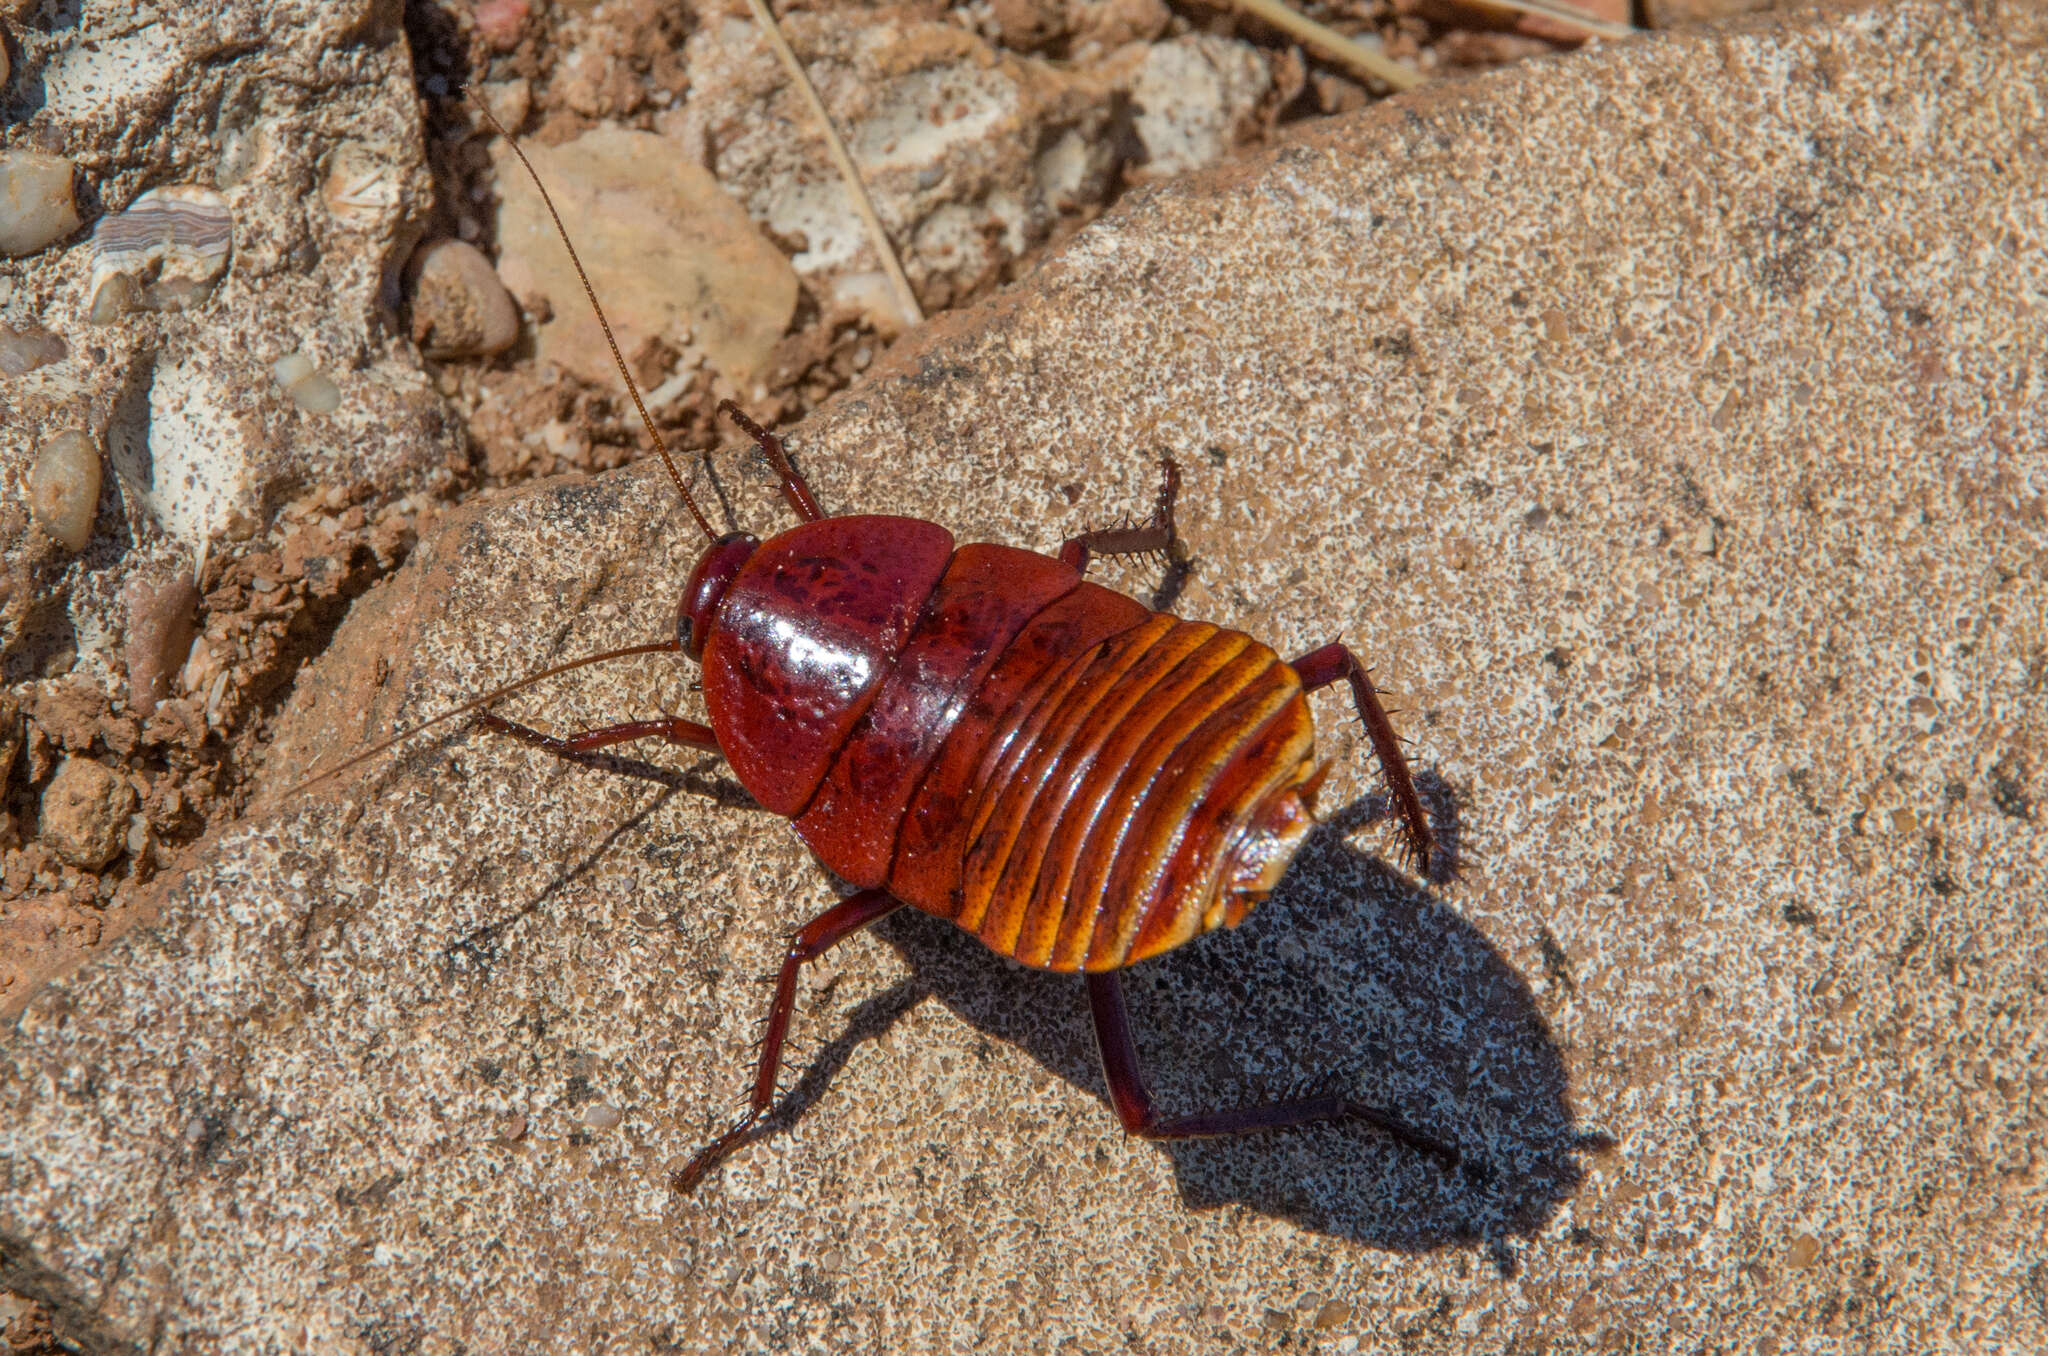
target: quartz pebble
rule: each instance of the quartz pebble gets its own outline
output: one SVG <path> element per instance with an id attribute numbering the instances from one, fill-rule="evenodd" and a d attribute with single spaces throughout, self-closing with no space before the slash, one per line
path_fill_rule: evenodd
<path id="1" fill-rule="evenodd" d="M 136 792 L 123 777 L 87 757 L 66 757 L 41 796 L 38 836 L 66 861 L 85 870 L 100 871 L 124 851 L 130 818 L 137 806 Z"/>
<path id="2" fill-rule="evenodd" d="M 0 373 L 11 377 L 23 375 L 39 367 L 66 359 L 69 351 L 63 340 L 31 319 L 20 325 L 0 322 Z"/>
<path id="3" fill-rule="evenodd" d="M 460 240 L 443 239 L 426 242 L 413 255 L 405 272 L 411 299 L 411 335 L 430 359 L 492 355 L 508 349 L 519 337 L 520 319 L 515 305 L 488 258 L 474 246 Z"/>
<path id="4" fill-rule="evenodd" d="M 0 152 L 0 256 L 19 257 L 34 254 L 76 231 L 81 223 L 73 193 L 74 167 L 69 159 L 32 152 L 13 150 Z"/>
<path id="5" fill-rule="evenodd" d="M 102 473 L 98 449 L 88 435 L 78 430 L 65 430 L 48 439 L 38 448 L 30 474 L 28 499 L 35 524 L 71 552 L 81 551 L 89 540 L 100 492 Z"/>
<path id="6" fill-rule="evenodd" d="M 183 310 L 205 303 L 226 266 L 231 249 L 233 221 L 223 197 L 213 190 L 195 185 L 173 185 L 143 192 L 125 210 L 103 217 L 94 229 L 89 318 L 96 324 L 108 324 L 134 309 Z"/>
<path id="7" fill-rule="evenodd" d="M 340 401 L 339 389 L 332 380 L 319 371 L 306 356 L 295 352 L 273 363 L 272 374 L 276 383 L 300 409 L 313 414 L 328 414 L 338 408 Z"/>

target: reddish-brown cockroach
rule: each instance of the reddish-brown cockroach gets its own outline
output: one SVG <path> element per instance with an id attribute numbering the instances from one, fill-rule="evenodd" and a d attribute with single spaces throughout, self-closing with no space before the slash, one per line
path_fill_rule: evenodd
<path id="1" fill-rule="evenodd" d="M 1290 662 L 1244 633 L 1155 611 L 1084 578 L 1091 556 L 1170 552 L 1178 470 L 1168 461 L 1154 518 L 1142 527 L 1088 533 L 1065 541 L 1057 557 L 997 544 L 959 544 L 943 526 L 902 516 L 827 517 L 779 439 L 726 401 L 719 406 L 758 443 L 800 525 L 768 539 L 715 531 L 688 491 L 621 361 L 618 365 L 671 480 L 709 544 L 684 588 L 673 638 L 559 665 L 464 704 L 428 725 L 480 710 L 482 725 L 566 758 L 649 737 L 721 755 L 761 806 L 788 819 L 820 860 L 856 891 L 793 933 L 778 974 L 747 1112 L 675 1175 L 677 1188 L 691 1189 L 770 1112 L 802 966 L 906 903 L 956 923 L 998 953 L 1039 969 L 1084 973 L 1109 1095 L 1127 1133 L 1156 1138 L 1228 1135 L 1333 1119 L 1359 1119 L 1449 1162 L 1458 1155 L 1382 1111 L 1333 1095 L 1169 1118 L 1156 1112 L 1140 1071 L 1117 972 L 1219 927 L 1234 927 L 1274 888 L 1314 823 L 1311 800 L 1320 781 L 1306 692 L 1344 680 L 1379 760 L 1408 851 L 1426 871 L 1434 840 L 1399 744 L 1367 671 L 1343 644 L 1328 644 Z M 507 694 L 583 664 L 660 651 L 699 662 L 709 723 L 676 717 L 627 722 L 556 737 L 483 710 Z M 421 725 L 331 770 L 336 773 L 427 727 Z"/>

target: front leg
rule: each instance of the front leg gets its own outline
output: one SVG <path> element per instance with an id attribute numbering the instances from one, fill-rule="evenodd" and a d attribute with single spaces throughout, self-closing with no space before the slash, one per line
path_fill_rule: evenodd
<path id="1" fill-rule="evenodd" d="M 1172 557 L 1179 545 L 1174 523 L 1174 507 L 1180 482 L 1177 464 L 1169 458 L 1162 461 L 1163 479 L 1153 519 L 1146 526 L 1092 531 L 1067 540 L 1058 555 L 1062 562 L 1084 575 L 1092 555 L 1140 555 L 1158 552 Z"/>
<path id="2" fill-rule="evenodd" d="M 552 736 L 489 712 L 478 717 L 478 723 L 488 730 L 507 735 L 566 759 L 572 759 L 611 746 L 646 738 L 660 738 L 670 743 L 716 753 L 721 752 L 711 727 L 692 721 L 671 717 L 614 724 L 566 736 Z"/>

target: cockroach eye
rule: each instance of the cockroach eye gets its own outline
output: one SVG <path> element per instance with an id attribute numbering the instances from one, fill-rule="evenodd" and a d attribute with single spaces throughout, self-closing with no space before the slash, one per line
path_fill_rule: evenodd
<path id="1" fill-rule="evenodd" d="M 709 638 L 712 620 L 732 581 L 759 546 L 758 538 L 746 533 L 730 533 L 718 539 L 699 560 L 683 592 L 677 620 L 677 639 L 689 658 L 701 660 L 703 649 Z"/>

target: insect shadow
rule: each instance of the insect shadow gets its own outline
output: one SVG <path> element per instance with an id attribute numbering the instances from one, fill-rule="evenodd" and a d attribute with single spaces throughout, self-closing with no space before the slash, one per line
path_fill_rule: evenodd
<path id="1" fill-rule="evenodd" d="M 1612 1143 L 1574 1123 L 1564 1060 L 1527 985 L 1483 935 L 1425 889 L 1350 844 L 1345 834 L 1373 809 L 1364 801 L 1313 832 L 1275 894 L 1234 932 L 1208 936 L 1123 974 L 1142 1062 L 1161 1111 L 1168 1115 L 1259 1102 L 1303 1091 L 1338 1091 L 1388 1112 L 1461 1153 L 1464 1162 L 1450 1168 L 1355 1121 L 1223 1139 L 1163 1141 L 1184 1203 L 1197 1210 L 1235 1205 L 1368 1245 L 1404 1252 L 1481 1243 L 1504 1272 L 1514 1268 L 1510 1239 L 1539 1231 L 1583 1180 L 1578 1155 Z M 1025 1051 L 1050 1072 L 1104 1099 L 1102 1135 L 1120 1134 L 1109 1107 L 1081 984 L 1005 962 L 944 922 L 905 909 L 872 929 L 914 968 L 915 980 L 861 1006 L 839 1040 L 817 1057 L 779 1111 L 800 1115 L 806 1087 L 845 1058 L 846 1048 L 930 993 L 987 1036 Z"/>
<path id="2" fill-rule="evenodd" d="M 1195 1210 L 1237 1206 L 1378 1248 L 1406 1252 L 1482 1244 L 1504 1274 L 1515 1268 L 1511 1239 L 1538 1232 L 1582 1183 L 1581 1153 L 1613 1147 L 1607 1135 L 1580 1129 L 1569 1106 L 1567 1068 L 1527 984 L 1484 936 L 1425 888 L 1352 844 L 1350 836 L 1389 813 L 1383 797 L 1368 796 L 1331 814 L 1307 839 L 1276 892 L 1235 931 L 1213 934 L 1122 973 L 1144 1069 L 1165 1114 L 1243 1105 L 1308 1091 L 1340 1091 L 1458 1149 L 1464 1161 L 1451 1168 L 1356 1121 L 1215 1140 L 1163 1141 L 1183 1202 Z M 1109 1106 L 1081 983 L 1007 962 L 949 923 L 905 908 L 869 930 L 901 954 L 913 976 L 863 1000 L 794 1066 L 760 1138 L 783 1133 L 817 1103 L 856 1050 L 934 996 L 986 1037 L 1021 1049 L 1050 1072 L 1104 1100 L 1100 1134 L 1121 1134 Z M 634 776 L 665 787 L 663 795 L 524 907 L 455 941 L 445 958 L 455 969 L 488 968 L 499 940 L 676 792 L 750 804 L 744 793 L 700 767 L 679 773 L 607 754 L 579 756 L 601 774 Z M 1442 847 L 1460 842 L 1454 789 L 1426 772 L 1417 781 Z M 1457 863 L 1447 858 L 1431 876 L 1448 880 Z"/>

